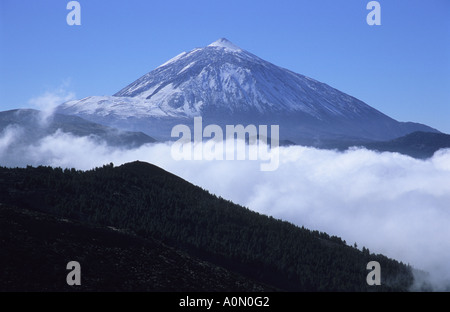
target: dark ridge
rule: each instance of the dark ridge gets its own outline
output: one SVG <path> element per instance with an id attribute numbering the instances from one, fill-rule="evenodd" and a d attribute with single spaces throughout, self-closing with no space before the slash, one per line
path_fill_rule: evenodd
<path id="1" fill-rule="evenodd" d="M 432 157 L 439 149 L 450 148 L 450 135 L 442 133 L 422 132 L 415 132 L 408 135 L 386 142 L 376 142 L 365 145 L 369 148 L 381 151 L 397 152 L 399 153 L 408 155 L 416 158 L 420 158 L 424 159 Z"/>
<path id="2" fill-rule="evenodd" d="M 395 152 L 410 156 L 419 159 L 426 159 L 432 157 L 438 150 L 443 149 L 450 148 L 450 135 L 442 133 L 424 132 L 418 131 L 389 141 L 377 142 L 361 142 L 353 145 L 367 148 L 368 149 L 383 152 Z M 348 148 L 348 145 L 344 147 L 342 149 Z"/>
<path id="3" fill-rule="evenodd" d="M 191 256 L 151 238 L 144 239 L 120 229 L 96 227 L 75 221 L 58 218 L 48 214 L 0 205 L 0 238 L 2 250 L 0 254 L 0 292 L 23 291 L 32 292 L 55 291 L 147 291 L 157 292 L 174 291 L 192 292 L 201 291 L 244 291 L 274 291 L 274 288 L 256 282 L 225 269 Z M 66 277 L 69 272 L 66 268 L 68 261 L 77 261 L 81 264 L 82 282 L 80 286 L 71 287 L 66 284 Z"/>
<path id="4" fill-rule="evenodd" d="M 211 194 L 155 166 L 141 162 L 134 162 L 116 168 L 111 164 L 85 172 L 74 170 L 45 167 L 17 169 L 0 168 L 0 203 L 40 212 L 100 227 L 112 226 L 132 233 L 141 239 L 158 241 L 216 266 L 224 268 L 257 284 L 288 291 L 407 291 L 413 282 L 411 267 L 384 256 L 373 254 L 365 247 L 361 251 L 348 245 L 341 238 L 317 231 L 313 231 L 257 213 Z M 383 269 L 383 285 L 371 288 L 366 282 L 367 271 L 366 266 L 369 261 L 378 261 Z M 177 274 L 166 276 L 174 283 L 171 287 L 176 288 Z M 12 258 L 6 255 L 10 262 L 6 266 L 15 266 Z M 37 253 L 34 257 L 46 257 L 45 253 Z M 26 261 L 33 263 L 33 257 L 28 257 Z"/>

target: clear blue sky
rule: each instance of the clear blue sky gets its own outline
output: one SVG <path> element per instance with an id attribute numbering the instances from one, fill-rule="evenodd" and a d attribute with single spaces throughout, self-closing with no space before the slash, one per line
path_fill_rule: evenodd
<path id="1" fill-rule="evenodd" d="M 450 0 L 381 0 L 382 26 L 368 26 L 366 22 L 368 0 L 226 0 L 163 0 L 80 0 L 82 26 L 68 26 L 66 22 L 68 0 L 0 0 L 0 110 L 31 106 L 28 101 L 46 92 L 54 90 L 63 85 L 78 98 L 94 95 L 111 95 L 180 52 L 207 45 L 221 37 L 225 37 L 239 46 L 275 64 L 324 82 L 361 100 L 400 121 L 418 121 L 450 134 Z"/>

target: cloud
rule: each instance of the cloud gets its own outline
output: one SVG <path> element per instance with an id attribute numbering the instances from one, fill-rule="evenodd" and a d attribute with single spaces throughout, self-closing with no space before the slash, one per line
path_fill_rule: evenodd
<path id="1" fill-rule="evenodd" d="M 23 134 L 23 129 L 16 125 L 8 125 L 4 130 L 0 132 L 0 157 L 3 157 L 5 153 L 16 140 L 18 138 Z"/>
<path id="2" fill-rule="evenodd" d="M 296 146 L 279 148 L 279 169 L 272 172 L 261 172 L 259 161 L 176 161 L 171 158 L 171 145 L 167 143 L 153 144 L 130 150 L 113 148 L 87 137 L 80 138 L 59 131 L 29 146 L 16 146 L 12 149 L 8 142 L 20 135 L 20 130 L 11 128 L 0 135 L 0 165 L 14 166 L 47 165 L 88 169 L 112 162 L 117 165 L 136 160 L 150 162 L 214 193 L 256 211 L 289 221 L 295 224 L 342 237 L 349 244 L 356 242 L 360 247 L 367 246 L 371 252 L 380 253 L 412 265 L 417 268 L 430 272 L 430 280 L 437 286 L 450 285 L 450 206 L 450 150 L 441 150 L 428 160 L 420 160 L 394 153 L 378 153 L 362 149 L 340 152 Z"/>
<path id="3" fill-rule="evenodd" d="M 36 97 L 30 99 L 28 102 L 32 107 L 41 111 L 41 124 L 46 125 L 49 119 L 53 114 L 57 106 L 65 102 L 75 99 L 76 97 L 75 93 L 66 90 L 70 82 L 64 81 L 61 86 L 54 90 L 46 92 Z"/>

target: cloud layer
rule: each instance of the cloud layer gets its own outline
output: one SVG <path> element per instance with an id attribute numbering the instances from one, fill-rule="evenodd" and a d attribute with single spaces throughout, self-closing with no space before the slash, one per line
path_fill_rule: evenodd
<path id="1" fill-rule="evenodd" d="M 356 242 L 360 247 L 365 246 L 372 252 L 384 254 L 430 272 L 432 280 L 437 286 L 450 281 L 450 169 L 450 150 L 439 151 L 431 159 L 424 161 L 393 153 L 378 153 L 362 149 L 351 150 L 344 153 L 297 146 L 279 148 L 280 162 L 278 170 L 271 172 L 261 172 L 259 161 L 176 161 L 171 158 L 171 144 L 163 143 L 147 145 L 129 151 L 99 144 L 86 137 L 82 138 L 59 132 L 47 137 L 32 145 L 15 144 L 22 133 L 20 128 L 10 127 L 0 133 L 0 166 L 46 165 L 86 169 L 112 162 L 117 165 L 136 160 L 146 161 L 159 166 L 211 192 L 262 213 L 274 216 L 311 229 L 318 230 L 342 237 L 349 244 Z"/>

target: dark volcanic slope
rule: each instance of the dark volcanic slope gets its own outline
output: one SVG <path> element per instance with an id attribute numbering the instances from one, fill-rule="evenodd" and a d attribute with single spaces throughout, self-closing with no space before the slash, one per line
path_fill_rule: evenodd
<path id="1" fill-rule="evenodd" d="M 153 239 L 143 239 L 131 234 L 123 233 L 112 229 L 95 227 L 80 223 L 29 210 L 8 207 L 0 204 L 0 244 L 1 248 L 0 259 L 0 291 L 207 291 L 270 291 L 274 289 L 255 282 L 224 269 L 181 252 Z M 69 272 L 66 268 L 68 261 L 77 261 L 81 264 L 82 285 L 73 287 L 67 286 L 66 277 Z"/>
<path id="2" fill-rule="evenodd" d="M 161 241 L 177 249 L 181 249 L 194 256 L 243 275 L 252 280 L 284 290 L 299 291 L 373 291 L 406 290 L 412 285 L 413 279 L 410 267 L 381 255 L 372 254 L 365 248 L 361 251 L 349 246 L 340 238 L 298 227 L 254 212 L 225 200 L 218 198 L 178 177 L 148 163 L 134 162 L 119 167 L 107 166 L 86 172 L 56 169 L 46 167 L 19 169 L 0 168 L 0 203 L 8 205 L 43 211 L 59 217 L 73 219 L 99 226 L 111 226 L 133 232 L 141 238 Z M 383 269 L 383 285 L 375 288 L 366 285 L 366 266 L 369 261 L 379 261 Z M 156 289 L 182 289 L 176 281 L 181 278 L 175 270 L 167 273 L 168 283 Z M 26 235 L 23 239 L 45 240 L 48 227 L 44 226 L 32 232 L 31 237 Z M 23 265 L 33 265 L 35 259 L 48 257 L 37 248 L 35 253 L 22 258 Z M 70 260 L 64 254 L 65 248 L 54 247 L 55 254 L 59 252 L 64 263 Z M 103 259 L 102 251 L 93 253 L 85 259 Z M 15 262 L 16 256 L 4 253 L 3 257 Z M 78 245 L 82 246 L 88 237 L 80 236 Z M 170 257 L 180 257 L 174 254 L 169 257 L 176 265 L 183 265 Z M 145 263 L 145 252 L 137 257 Z M 129 280 L 126 275 L 119 275 L 123 279 Z M 137 268 L 146 266 L 136 263 Z M 117 260 L 111 259 L 109 263 L 113 264 Z M 50 244 L 59 244 L 51 239 Z M 54 265 L 61 265 L 59 260 Z"/>

